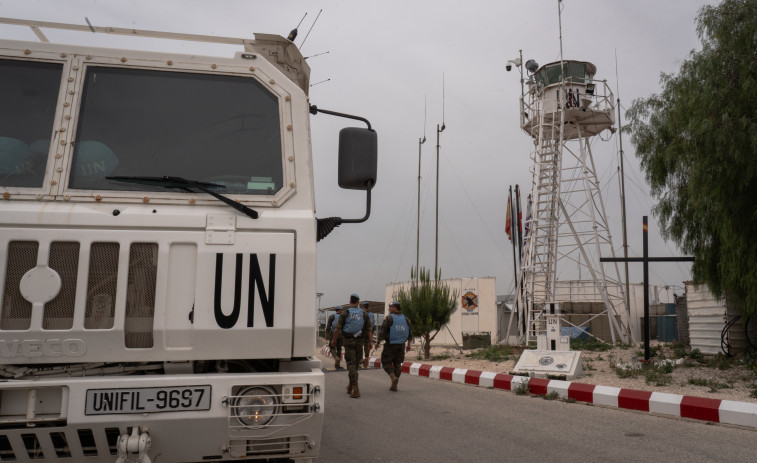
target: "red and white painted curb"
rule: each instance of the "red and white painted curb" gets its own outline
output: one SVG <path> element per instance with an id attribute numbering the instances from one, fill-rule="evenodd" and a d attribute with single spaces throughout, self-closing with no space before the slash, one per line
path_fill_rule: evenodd
<path id="1" fill-rule="evenodd" d="M 570 398 L 578 401 L 618 408 L 641 411 L 677 417 L 689 418 L 711 422 L 757 428 L 757 404 L 751 403 L 646 391 L 546 379 L 440 366 L 435 366 L 419 363 L 403 362 L 402 373 L 482 387 L 506 390 L 514 390 L 522 383 L 527 383 L 530 394 L 543 395 L 555 392 L 562 398 Z M 381 359 L 370 358 L 369 365 L 377 368 L 381 368 Z"/>

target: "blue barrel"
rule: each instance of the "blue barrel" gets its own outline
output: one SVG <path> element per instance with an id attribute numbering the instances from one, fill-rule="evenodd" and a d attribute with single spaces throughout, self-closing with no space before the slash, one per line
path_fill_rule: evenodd
<path id="1" fill-rule="evenodd" d="M 678 340 L 678 336 L 677 315 L 659 315 L 657 318 L 657 339 L 662 342 L 672 342 Z"/>

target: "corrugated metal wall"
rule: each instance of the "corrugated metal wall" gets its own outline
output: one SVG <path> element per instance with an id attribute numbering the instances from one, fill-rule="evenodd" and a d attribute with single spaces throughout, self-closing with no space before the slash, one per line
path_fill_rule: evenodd
<path id="1" fill-rule="evenodd" d="M 689 335 L 691 348 L 696 349 L 705 354 L 714 354 L 721 353 L 721 334 L 726 322 L 726 301 L 715 298 L 705 285 L 697 285 L 691 282 L 686 282 L 686 291 L 687 311 L 689 319 Z"/>

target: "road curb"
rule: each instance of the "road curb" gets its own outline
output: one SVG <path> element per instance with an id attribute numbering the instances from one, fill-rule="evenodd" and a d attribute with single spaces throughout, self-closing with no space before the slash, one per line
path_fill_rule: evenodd
<path id="1" fill-rule="evenodd" d="M 554 392 L 562 399 L 568 399 L 615 408 L 632 410 L 717 423 L 757 428 L 757 404 L 751 403 L 638 390 L 540 378 L 532 378 L 499 373 L 448 367 L 410 362 L 403 362 L 402 371 L 407 374 L 480 387 L 513 391 L 522 383 L 526 383 L 530 394 L 545 395 Z M 370 357 L 369 366 L 381 368 L 381 359 Z"/>

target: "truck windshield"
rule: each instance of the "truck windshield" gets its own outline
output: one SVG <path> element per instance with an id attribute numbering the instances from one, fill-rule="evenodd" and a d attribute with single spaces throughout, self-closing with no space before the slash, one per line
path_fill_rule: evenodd
<path id="1" fill-rule="evenodd" d="M 0 186 L 41 188 L 44 179 L 59 90 L 61 84 L 62 64 L 9 60 L 0 60 Z"/>
<path id="2" fill-rule="evenodd" d="M 68 187 L 72 189 L 160 191 L 165 188 L 148 184 L 119 182 L 105 177 L 123 176 L 182 177 L 222 186 L 220 193 L 272 195 L 282 187 L 283 168 L 278 99 L 253 78 L 247 77 L 91 66 L 86 72 Z"/>

